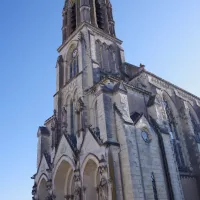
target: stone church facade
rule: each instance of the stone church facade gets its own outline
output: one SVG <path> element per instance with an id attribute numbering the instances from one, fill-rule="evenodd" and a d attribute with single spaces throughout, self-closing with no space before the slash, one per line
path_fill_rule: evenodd
<path id="1" fill-rule="evenodd" d="M 200 182 L 200 99 L 186 91 L 145 70 L 145 65 L 136 66 L 126 63 L 122 46 L 122 41 L 116 38 L 115 31 L 115 24 L 112 12 L 112 6 L 109 0 L 66 0 L 63 9 L 62 45 L 58 49 L 59 55 L 56 66 L 56 92 L 54 96 L 54 113 L 38 130 L 37 171 L 33 177 L 34 183 L 32 190 L 33 200 L 154 200 L 199 200 Z"/>

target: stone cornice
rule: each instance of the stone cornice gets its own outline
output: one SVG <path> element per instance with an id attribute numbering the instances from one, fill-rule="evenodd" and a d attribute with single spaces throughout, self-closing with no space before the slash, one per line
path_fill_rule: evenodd
<path id="1" fill-rule="evenodd" d="M 70 36 L 67 41 L 66 41 L 62 44 L 60 44 L 62 45 L 58 47 L 57 51 L 60 52 L 70 41 L 71 43 L 72 38 L 77 34 L 79 33 L 77 32 L 81 32 L 80 31 L 84 26 L 85 23 L 84 23 L 80 25 Z"/>
<path id="2" fill-rule="evenodd" d="M 117 43 L 119 43 L 121 46 L 122 42 L 122 41 L 117 38 L 113 37 L 110 35 L 106 33 L 102 30 L 96 27 L 95 27 L 92 25 L 86 22 L 84 24 L 89 28 L 96 32 L 98 34 L 104 37 L 105 38 Z"/>
<path id="3" fill-rule="evenodd" d="M 54 97 L 61 92 L 63 91 L 61 90 L 63 90 L 72 83 L 78 84 L 77 83 L 77 78 L 84 72 L 82 71 L 80 72 L 76 75 L 76 76 L 71 79 L 60 88 L 53 96 Z"/>
<path id="4" fill-rule="evenodd" d="M 105 83 L 106 80 L 112 80 L 110 81 L 120 82 L 121 80 L 122 79 L 111 76 L 109 76 L 105 78 L 94 85 L 85 91 L 85 94 L 88 94 L 92 92 L 96 89 L 96 87 L 101 85 Z M 151 95 L 151 92 L 148 91 L 137 87 L 133 86 L 126 82 L 123 82 L 124 85 L 130 89 L 136 91 L 136 92 L 148 95 L 148 96 Z"/>
<path id="5" fill-rule="evenodd" d="M 163 79 L 148 71 L 145 71 L 143 72 L 153 77 L 154 78 L 156 79 L 154 80 L 155 82 L 157 78 L 158 82 L 157 80 L 158 84 L 162 84 L 162 87 L 172 89 L 176 89 L 180 97 L 183 97 L 188 99 L 191 100 L 191 99 L 195 101 L 200 101 L 200 98 L 195 95 L 194 95 L 179 87 Z"/>
<path id="6" fill-rule="evenodd" d="M 111 35 L 105 33 L 105 32 L 98 28 L 86 22 L 83 22 L 70 36 L 66 42 L 64 43 L 59 47 L 58 47 L 57 51 L 60 52 L 70 41 L 71 43 L 72 38 L 77 34 L 79 33 L 81 29 L 85 26 L 91 29 L 97 33 L 98 34 L 104 37 L 105 38 L 117 43 L 121 45 L 122 43 L 122 41 L 116 38 L 111 36 Z"/>

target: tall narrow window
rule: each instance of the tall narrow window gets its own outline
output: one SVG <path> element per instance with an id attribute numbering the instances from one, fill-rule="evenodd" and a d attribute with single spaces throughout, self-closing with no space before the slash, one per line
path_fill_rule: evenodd
<path id="1" fill-rule="evenodd" d="M 103 67 L 107 72 L 111 69 L 109 69 L 108 56 L 108 47 L 104 42 L 102 50 L 103 62 Z"/>
<path id="2" fill-rule="evenodd" d="M 196 142 L 199 143 L 200 143 L 200 124 L 198 124 L 198 123 L 191 111 L 189 111 L 190 116 L 193 128 L 195 136 Z"/>
<path id="3" fill-rule="evenodd" d="M 71 8 L 71 33 L 73 33 L 75 31 L 76 27 L 76 7 L 75 2 Z"/>
<path id="4" fill-rule="evenodd" d="M 70 69 L 69 69 L 70 71 L 70 79 L 71 79 L 76 76 L 79 72 L 78 59 L 78 55 L 77 50 L 76 48 L 73 52 L 71 58 L 72 56 L 71 60 L 69 68 L 70 67 Z"/>
<path id="5" fill-rule="evenodd" d="M 71 130 L 71 134 L 74 134 L 74 107 L 73 102 L 71 99 L 70 106 L 70 120 Z"/>
<path id="6" fill-rule="evenodd" d="M 96 54 L 97 62 L 98 62 L 100 67 L 102 67 L 102 60 L 101 49 L 101 45 L 100 41 L 96 41 Z"/>
<path id="7" fill-rule="evenodd" d="M 167 101 L 165 100 L 164 99 L 164 104 L 168 120 L 169 126 L 171 132 L 174 136 L 173 142 L 174 148 L 175 153 L 178 166 L 179 170 L 183 171 L 185 169 L 185 165 L 183 156 L 182 151 L 181 144 L 177 129 L 176 125 L 175 118 L 171 109 Z"/>
<path id="8" fill-rule="evenodd" d="M 98 121 L 98 113 L 97 100 L 95 104 L 94 114 L 95 116 L 94 115 L 95 119 L 95 128 L 99 126 Z"/>
<path id="9" fill-rule="evenodd" d="M 70 80 L 73 76 L 73 63 L 71 61 L 70 66 Z"/>
<path id="10" fill-rule="evenodd" d="M 103 13 L 103 9 L 102 9 L 100 4 L 99 1 L 100 0 L 96 0 L 95 2 L 96 8 L 96 16 L 97 24 L 100 29 L 104 29 L 104 24 Z"/>
<path id="11" fill-rule="evenodd" d="M 109 47 L 109 57 L 108 55 L 109 59 L 109 67 L 112 73 L 115 73 L 117 71 L 116 67 L 117 69 L 116 64 L 116 57 L 114 49 L 111 47 Z"/>
<path id="12" fill-rule="evenodd" d="M 81 40 L 82 54 L 82 67 L 84 70 L 85 66 L 86 52 L 86 44 L 84 39 Z"/>

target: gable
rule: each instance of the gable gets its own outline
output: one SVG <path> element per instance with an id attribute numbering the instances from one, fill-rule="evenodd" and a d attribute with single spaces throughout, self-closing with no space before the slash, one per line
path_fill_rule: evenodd
<path id="1" fill-rule="evenodd" d="M 67 155 L 69 158 L 73 159 L 73 153 L 74 155 L 73 151 L 70 146 L 65 136 L 63 135 L 60 141 L 56 154 L 54 160 L 54 164 L 56 164 L 63 155 Z"/>
<path id="2" fill-rule="evenodd" d="M 84 154 L 95 152 L 96 150 L 100 148 L 100 146 L 89 131 L 87 131 L 86 134 L 81 150 L 81 153 Z"/>
<path id="3" fill-rule="evenodd" d="M 35 177 L 35 181 L 38 182 L 42 174 L 46 174 L 47 176 L 47 170 L 49 167 L 46 160 L 45 156 L 43 154 L 43 156 L 39 165 L 39 167 L 37 173 Z"/>

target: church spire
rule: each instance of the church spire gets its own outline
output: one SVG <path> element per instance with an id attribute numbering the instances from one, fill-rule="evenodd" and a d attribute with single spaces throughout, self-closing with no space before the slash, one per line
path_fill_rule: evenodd
<path id="1" fill-rule="evenodd" d="M 111 35 L 111 36 L 115 37 L 115 24 L 113 18 L 112 10 L 112 6 L 110 0 L 93 0 L 95 1 L 89 0 L 65 0 L 63 11 L 63 25 L 62 29 L 63 35 L 63 44 L 66 40 L 67 42 L 68 37 L 72 34 L 81 23 L 88 23 L 102 30 L 106 33 Z"/>

